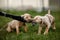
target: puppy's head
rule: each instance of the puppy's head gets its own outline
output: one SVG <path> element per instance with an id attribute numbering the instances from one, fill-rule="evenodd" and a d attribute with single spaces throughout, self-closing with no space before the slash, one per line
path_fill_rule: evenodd
<path id="1" fill-rule="evenodd" d="M 11 32 L 11 28 L 9 27 L 6 28 L 7 32 Z"/>
<path id="2" fill-rule="evenodd" d="M 22 16 L 27 22 L 31 22 L 32 20 L 32 16 L 30 14 L 26 13 L 23 15 Z"/>
<path id="3" fill-rule="evenodd" d="M 33 18 L 33 22 L 40 23 L 41 21 L 41 17 L 40 16 L 36 16 Z"/>
<path id="4" fill-rule="evenodd" d="M 42 20 L 40 16 L 35 16 L 33 19 L 32 23 L 33 27 L 36 23 L 40 23 Z"/>

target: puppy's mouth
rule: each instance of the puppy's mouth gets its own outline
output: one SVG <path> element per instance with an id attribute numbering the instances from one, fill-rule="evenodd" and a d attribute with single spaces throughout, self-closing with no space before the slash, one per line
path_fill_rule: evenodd
<path id="1" fill-rule="evenodd" d="M 32 22 L 32 26 L 35 26 L 37 23 L 36 22 Z"/>

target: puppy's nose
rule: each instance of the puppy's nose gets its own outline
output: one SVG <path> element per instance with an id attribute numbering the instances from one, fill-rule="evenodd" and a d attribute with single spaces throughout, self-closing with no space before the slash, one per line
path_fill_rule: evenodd
<path id="1" fill-rule="evenodd" d="M 36 22 L 32 22 L 32 26 L 35 26 L 36 24 Z"/>

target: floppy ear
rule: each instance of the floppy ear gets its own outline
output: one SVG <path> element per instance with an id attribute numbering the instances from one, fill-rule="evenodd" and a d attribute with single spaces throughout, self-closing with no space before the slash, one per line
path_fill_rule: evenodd
<path id="1" fill-rule="evenodd" d="M 43 24 L 42 18 L 40 24 Z"/>

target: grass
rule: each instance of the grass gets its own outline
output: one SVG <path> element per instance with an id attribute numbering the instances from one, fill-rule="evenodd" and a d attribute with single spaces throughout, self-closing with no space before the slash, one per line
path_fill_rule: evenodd
<path id="1" fill-rule="evenodd" d="M 27 33 L 25 33 L 23 27 L 19 30 L 21 31 L 18 36 L 15 31 L 14 31 L 10 33 L 8 33 L 5 29 L 1 31 L 0 32 L 0 40 L 60 40 L 60 12 L 58 11 L 54 12 L 51 12 L 51 13 L 55 18 L 56 26 L 56 30 L 54 32 L 51 28 L 49 31 L 48 35 L 43 35 L 43 33 L 39 35 L 37 35 L 38 27 L 38 23 L 37 25 L 33 27 L 31 24 L 32 23 L 29 23 L 27 24 L 29 29 Z M 17 15 L 20 16 L 20 15 L 25 13 L 26 12 L 30 13 L 32 16 L 39 15 L 45 15 L 47 12 L 48 11 L 38 12 L 32 10 L 26 11 L 11 11 L 7 10 L 9 11 L 4 11 L 6 12 L 13 15 Z M 1 28 L 8 22 L 12 20 L 11 18 L 8 18 L 0 16 L 0 28 Z M 43 31 L 44 31 L 44 30 L 43 29 Z"/>

